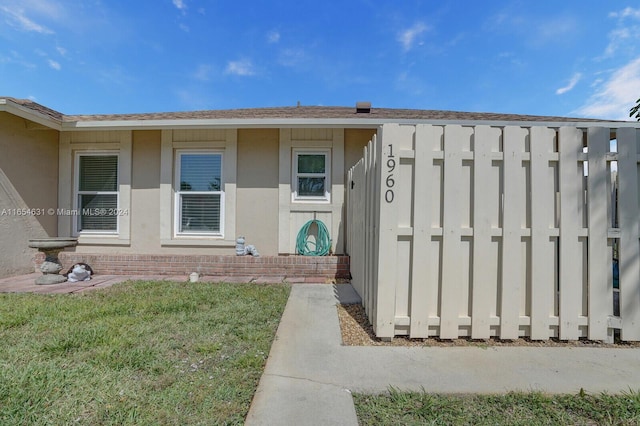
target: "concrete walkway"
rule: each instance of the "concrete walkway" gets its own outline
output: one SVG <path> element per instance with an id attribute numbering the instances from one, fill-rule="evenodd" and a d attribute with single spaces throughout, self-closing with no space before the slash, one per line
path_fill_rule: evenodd
<path id="1" fill-rule="evenodd" d="M 615 393 L 640 389 L 640 349 L 622 348 L 530 347 L 442 347 L 420 348 L 396 347 L 342 347 L 336 304 L 357 301 L 358 297 L 351 285 L 299 285 L 293 286 L 263 374 L 246 421 L 246 425 L 358 425 L 351 392 L 376 393 L 387 391 L 391 385 L 400 389 L 441 393 L 502 393 L 514 390 L 525 391 L 536 390 L 551 393 L 576 393 L 582 388 L 588 392 L 604 392 Z"/>

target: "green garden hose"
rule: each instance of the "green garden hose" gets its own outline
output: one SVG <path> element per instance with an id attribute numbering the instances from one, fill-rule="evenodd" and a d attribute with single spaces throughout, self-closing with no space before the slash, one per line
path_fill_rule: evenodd
<path id="1" fill-rule="evenodd" d="M 309 256 L 325 256 L 329 253 L 331 246 L 331 240 L 329 236 L 329 232 L 324 223 L 318 220 L 310 220 L 299 231 L 296 242 L 296 249 L 298 254 Z M 317 227 L 317 235 L 315 239 L 315 243 L 310 239 L 309 230 L 314 223 Z"/>

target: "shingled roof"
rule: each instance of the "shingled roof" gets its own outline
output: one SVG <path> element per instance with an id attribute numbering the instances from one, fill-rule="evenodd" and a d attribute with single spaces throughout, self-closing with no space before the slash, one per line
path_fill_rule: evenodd
<path id="1" fill-rule="evenodd" d="M 46 107 L 30 100 L 5 97 L 0 97 L 0 100 L 6 99 L 32 111 L 50 118 L 57 122 L 62 123 L 98 122 L 107 121 L 146 121 L 159 120 L 163 121 L 180 120 L 253 120 L 284 119 L 362 119 L 387 121 L 392 120 L 444 120 L 467 121 L 532 122 L 595 122 L 612 121 L 593 119 L 550 116 L 473 112 L 380 108 L 371 108 L 369 112 L 357 112 L 355 107 L 304 106 L 278 107 L 191 111 L 124 114 L 76 115 L 66 115 Z"/>

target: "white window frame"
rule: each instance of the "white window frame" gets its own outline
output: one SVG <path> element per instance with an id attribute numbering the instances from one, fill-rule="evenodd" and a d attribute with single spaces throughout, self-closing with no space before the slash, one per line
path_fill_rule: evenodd
<path id="1" fill-rule="evenodd" d="M 116 230 L 79 230 L 79 223 L 82 212 L 79 202 L 80 195 L 116 195 L 116 210 L 119 211 L 120 207 L 120 155 L 119 151 L 107 151 L 103 150 L 99 151 L 88 150 L 86 151 L 76 151 L 74 161 L 74 185 L 72 211 L 74 216 L 72 221 L 73 227 L 73 235 L 77 236 L 82 235 L 119 235 L 120 226 L 119 219 L 120 215 L 116 215 Z M 88 157 L 99 156 L 116 156 L 118 170 L 116 176 L 116 191 L 79 191 L 80 175 L 80 158 L 84 156 Z"/>
<path id="2" fill-rule="evenodd" d="M 224 168 L 224 151 L 212 149 L 199 150 L 185 149 L 176 150 L 175 158 L 174 193 L 174 238 L 186 237 L 217 238 L 224 238 L 225 208 L 225 191 Z M 181 217 L 182 209 L 182 194 L 185 193 L 191 195 L 207 195 L 220 194 L 220 228 L 219 232 L 194 231 L 180 232 Z M 189 155 L 219 155 L 221 160 L 220 177 L 220 191 L 180 191 L 181 162 L 181 157 L 186 154 Z"/>
<path id="3" fill-rule="evenodd" d="M 291 183 L 292 187 L 292 202 L 308 202 L 331 203 L 331 149 L 303 149 L 298 148 L 293 149 L 292 158 L 292 179 Z M 324 196 L 304 196 L 298 194 L 298 177 L 324 177 L 325 181 L 325 191 Z M 325 159 L 325 169 L 324 173 L 298 173 L 298 159 L 300 155 L 324 155 Z"/>

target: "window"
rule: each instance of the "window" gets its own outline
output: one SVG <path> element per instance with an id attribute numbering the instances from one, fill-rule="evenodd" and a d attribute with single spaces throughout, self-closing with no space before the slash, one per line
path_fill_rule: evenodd
<path id="1" fill-rule="evenodd" d="M 211 235 L 222 236 L 223 228 L 224 194 L 222 176 L 222 154 L 213 152 L 192 152 L 186 151 L 177 153 L 176 162 L 176 234 L 189 235 Z"/>
<path id="2" fill-rule="evenodd" d="M 330 151 L 300 151 L 294 151 L 293 162 L 293 199 L 299 201 L 329 201 L 331 184 L 330 181 Z"/>
<path id="3" fill-rule="evenodd" d="M 76 211 L 77 217 L 76 228 L 77 232 L 86 231 L 91 232 L 116 233 L 118 228 L 118 155 L 111 153 L 97 153 L 87 154 L 79 153 L 76 158 Z"/>

